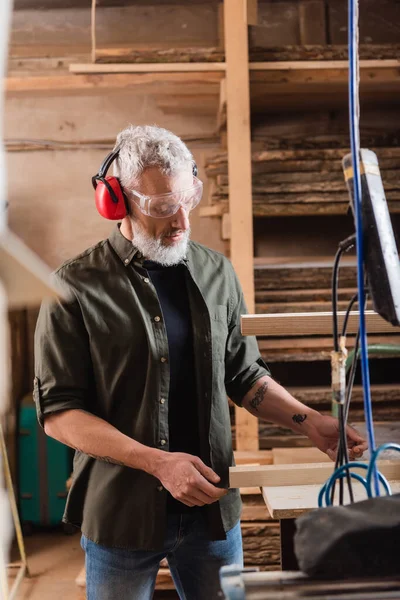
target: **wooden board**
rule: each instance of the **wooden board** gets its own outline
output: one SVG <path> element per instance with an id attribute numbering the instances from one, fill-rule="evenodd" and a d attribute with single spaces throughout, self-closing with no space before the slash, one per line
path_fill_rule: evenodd
<path id="1" fill-rule="evenodd" d="M 263 497 L 271 517 L 275 519 L 297 518 L 304 513 L 318 508 L 318 495 L 322 486 L 319 483 L 314 485 L 279 486 L 275 487 L 263 487 L 262 490 Z M 360 484 L 356 482 L 353 486 L 355 501 L 361 501 L 367 499 L 365 488 Z M 393 493 L 400 493 L 400 481 L 390 480 L 390 485 Z M 345 491 L 345 504 L 350 501 Z"/>
<path id="2" fill-rule="evenodd" d="M 250 310 L 254 310 L 253 236 L 251 157 L 250 106 L 249 72 L 248 63 L 248 38 L 246 12 L 247 6 L 246 0 L 232 0 L 224 3 L 224 21 L 226 64 L 227 141 L 228 149 L 228 166 L 231 185 L 229 197 L 230 225 L 231 233 L 230 256 L 243 289 L 245 300 Z M 236 449 L 241 450 L 258 450 L 258 421 L 244 409 L 235 409 L 237 431 L 236 438 Z"/>
<path id="3" fill-rule="evenodd" d="M 332 330 L 332 312 L 316 312 L 314 313 L 293 313 L 250 315 L 242 315 L 241 320 L 241 330 L 243 335 L 275 336 L 279 337 L 309 335 L 328 335 Z M 366 321 L 368 331 L 372 333 L 388 333 L 397 334 L 398 330 L 376 313 L 372 311 L 366 311 Z M 359 316 L 358 311 L 354 311 L 350 315 L 348 323 L 348 333 L 357 333 Z M 338 313 L 339 321 L 339 328 L 341 328 L 345 314 L 344 310 Z"/>
<path id="4" fill-rule="evenodd" d="M 331 463 L 332 462 L 327 455 L 317 448 L 272 448 L 272 462 L 274 465 L 287 464 L 298 464 L 326 462 Z"/>
<path id="5" fill-rule="evenodd" d="M 181 73 L 120 73 L 106 75 L 94 74 L 21 77 L 10 77 L 5 79 L 5 90 L 8 95 L 24 93 L 53 95 L 69 93 L 81 93 L 97 92 L 104 90 L 108 93 L 115 91 L 127 90 L 132 93 L 145 94 L 151 92 L 168 93 L 180 95 L 183 85 L 186 94 L 199 94 L 210 93 L 213 89 L 216 95 L 219 89 L 219 83 L 224 74 L 220 72 L 208 72 Z"/>
<path id="6" fill-rule="evenodd" d="M 236 465 L 260 465 L 264 464 L 264 465 L 273 463 L 273 455 L 271 451 L 267 451 L 257 450 L 256 452 L 252 451 L 245 451 L 235 451 L 234 454 Z"/>
<path id="7" fill-rule="evenodd" d="M 294 465 L 244 466 L 230 467 L 230 487 L 234 488 L 255 487 L 253 486 L 269 487 L 323 484 L 331 475 L 335 465 L 331 462 L 330 464 L 326 463 L 322 463 Z M 400 480 L 400 460 L 383 460 L 378 463 L 379 471 L 390 480 Z M 360 474 L 365 475 L 365 471 L 360 468 Z"/>
<path id="8" fill-rule="evenodd" d="M 120 73 L 158 73 L 179 72 L 183 73 L 190 72 L 202 72 L 225 71 L 225 63 L 216 63 L 205 62 L 201 63 L 94 63 L 73 63 L 69 65 L 69 72 L 76 74 L 97 74 Z"/>

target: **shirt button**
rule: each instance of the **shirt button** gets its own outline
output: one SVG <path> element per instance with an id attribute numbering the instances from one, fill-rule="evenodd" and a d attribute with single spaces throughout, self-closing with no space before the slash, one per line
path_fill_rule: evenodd
<path id="1" fill-rule="evenodd" d="M 163 398 L 161 398 L 160 401 L 161 404 L 165 404 L 165 399 Z"/>
<path id="2" fill-rule="evenodd" d="M 161 443 L 162 447 L 163 446 L 166 444 L 166 440 L 162 439 L 160 443 Z"/>
<path id="3" fill-rule="evenodd" d="M 163 485 L 162 487 L 161 485 L 157 487 L 157 489 L 159 492 L 163 491 L 164 487 L 163 489 Z"/>
<path id="4" fill-rule="evenodd" d="M 149 278 L 144 278 L 144 282 L 147 283 L 151 282 L 150 281 Z"/>
<path id="5" fill-rule="evenodd" d="M 156 322 L 160 322 L 161 318 L 159 316 L 155 316 L 157 317 L 154 317 L 154 321 Z"/>
<path id="6" fill-rule="evenodd" d="M 128 264 L 129 263 L 129 259 L 125 259 L 124 262 L 124 264 Z"/>
<path id="7" fill-rule="evenodd" d="M 161 359 L 160 359 L 162 363 L 165 363 L 167 359 L 165 357 L 161 357 Z"/>

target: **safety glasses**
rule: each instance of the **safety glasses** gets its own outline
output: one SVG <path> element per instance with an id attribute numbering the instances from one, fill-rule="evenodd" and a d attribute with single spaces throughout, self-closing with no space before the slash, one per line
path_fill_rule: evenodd
<path id="1" fill-rule="evenodd" d="M 198 178 L 193 176 L 194 184 L 191 188 L 177 192 L 172 192 L 164 194 L 152 195 L 146 196 L 134 190 L 130 190 L 134 201 L 143 214 L 155 218 L 167 218 L 175 215 L 182 206 L 188 213 L 195 208 L 199 203 L 202 197 L 203 191 L 203 184 Z"/>

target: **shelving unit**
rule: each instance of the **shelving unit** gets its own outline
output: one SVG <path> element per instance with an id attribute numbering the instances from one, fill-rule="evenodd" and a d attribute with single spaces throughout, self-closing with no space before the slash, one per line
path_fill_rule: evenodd
<path id="1" fill-rule="evenodd" d="M 328 36 L 326 0 L 291 0 L 281 28 L 282 43 L 262 21 L 276 16 L 280 2 L 271 2 L 270 12 L 264 12 L 266 3 L 260 0 L 257 26 L 257 0 L 225 0 L 220 6 L 219 46 L 208 38 L 203 46 L 168 49 L 151 48 L 145 45 L 98 48 L 95 63 L 89 62 L 82 45 L 90 30 L 87 26 L 74 56 L 60 53 L 29 57 L 30 48 L 20 45 L 9 65 L 9 76 L 4 85 L 9 97 L 112 95 L 122 93 L 155 97 L 163 106 L 194 113 L 206 110 L 215 115 L 216 130 L 205 135 L 221 142 L 218 156 L 207 162 L 207 171 L 212 181 L 209 203 L 204 202 L 200 214 L 221 220 L 221 233 L 244 291 L 249 313 L 316 311 L 329 308 L 331 268 L 338 235 L 330 236 L 329 228 L 349 228 L 350 217 L 346 220 L 348 202 L 340 162 L 347 149 L 347 51 L 342 35 Z M 362 129 L 363 144 L 379 147 L 380 163 L 392 213 L 400 213 L 400 146 L 400 130 L 397 107 L 400 90 L 400 44 L 373 43 L 361 44 L 362 115 L 383 105 L 379 120 L 390 122 L 390 134 L 384 134 L 371 117 Z M 328 331 L 320 336 L 261 337 L 258 342 L 262 356 L 271 365 L 273 374 L 301 400 L 324 412 L 329 412 L 330 394 L 328 383 L 331 342 Z M 258 449 L 305 445 L 307 440 L 269 424 L 260 425 L 245 411 L 235 409 L 233 432 L 237 451 L 253 462 L 266 459 Z M 275 523 L 266 519 L 265 507 L 251 496 L 244 507 L 244 542 L 248 564 L 278 566 L 278 530 Z M 386 383 L 372 381 L 378 421 L 400 421 L 400 393 L 390 356 L 386 355 L 392 380 Z M 355 260 L 351 256 L 344 259 L 340 283 L 340 309 L 355 292 Z M 376 344 L 400 343 L 400 335 L 379 331 L 370 338 Z M 362 416 L 361 389 L 356 385 L 351 418 L 358 421 Z M 46 38 L 54 43 L 56 34 L 49 30 Z M 298 38 L 296 42 L 288 41 L 290 35 Z M 333 11 L 341 9 L 335 0 Z M 102 140 L 105 148 L 112 140 Z M 383 364 L 382 357 L 372 359 Z"/>

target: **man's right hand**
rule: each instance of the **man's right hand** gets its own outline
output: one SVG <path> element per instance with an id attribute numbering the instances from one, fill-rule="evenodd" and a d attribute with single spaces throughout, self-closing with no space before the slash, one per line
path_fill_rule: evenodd
<path id="1" fill-rule="evenodd" d="M 163 485 L 171 494 L 177 500 L 190 507 L 214 503 L 227 494 L 227 490 L 218 488 L 214 485 L 220 481 L 220 477 L 210 468 L 206 466 L 200 458 L 185 453 L 171 452 L 173 453 L 162 452 L 155 464 L 152 473 Z"/>

